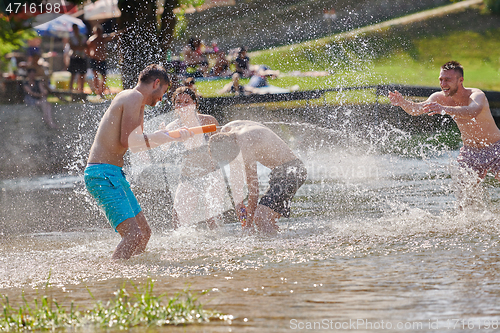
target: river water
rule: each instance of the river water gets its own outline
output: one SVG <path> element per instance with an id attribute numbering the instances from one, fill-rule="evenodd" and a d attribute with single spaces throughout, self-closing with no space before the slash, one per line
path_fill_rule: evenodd
<path id="1" fill-rule="evenodd" d="M 156 292 L 172 294 L 187 287 L 196 292 L 212 290 L 201 298 L 205 306 L 233 316 L 231 321 L 188 326 L 141 329 L 136 331 L 186 332 L 397 331 L 401 332 L 470 331 L 498 331 L 500 316 L 500 253 L 499 184 L 489 176 L 469 207 L 458 211 L 454 190 L 454 162 L 458 154 L 457 147 L 447 149 L 429 139 L 412 136 L 401 131 L 383 129 L 376 135 L 328 130 L 305 124 L 269 123 L 269 127 L 283 135 L 308 168 L 308 178 L 294 199 L 291 218 L 279 220 L 281 232 L 275 238 L 241 234 L 237 224 L 229 223 L 216 230 L 195 226 L 172 229 L 168 223 L 167 194 L 145 189 L 133 182 L 135 191 L 153 228 L 153 234 L 146 253 L 126 261 L 111 261 L 110 257 L 119 239 L 83 189 L 81 175 L 62 175 L 2 181 L 0 198 L 3 214 L 0 224 L 0 293 L 18 300 L 23 290 L 28 298 L 37 295 L 50 282 L 49 294 L 63 304 L 73 301 L 82 308 L 92 303 L 87 288 L 100 299 L 106 300 L 126 281 L 140 282 L 153 278 Z M 259 172 L 263 180 L 269 171 L 262 167 Z"/>

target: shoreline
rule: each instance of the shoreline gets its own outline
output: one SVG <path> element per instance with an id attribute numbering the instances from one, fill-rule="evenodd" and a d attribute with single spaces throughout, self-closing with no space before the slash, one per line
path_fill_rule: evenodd
<path id="1" fill-rule="evenodd" d="M 41 112 L 34 108 L 23 105 L 0 105 L 0 135 L 4 140 L 4 144 L 0 146 L 0 179 L 7 179 L 76 172 L 83 168 L 99 122 L 110 101 L 96 104 L 88 103 L 74 103 L 54 106 L 54 117 L 60 128 L 52 131 L 43 122 Z M 357 131 L 368 131 L 371 123 L 375 126 L 386 123 L 404 131 L 418 133 L 436 131 L 449 126 L 452 121 L 446 121 L 441 117 L 411 117 L 395 107 L 383 104 L 324 106 L 308 106 L 290 109 L 282 109 L 268 110 L 264 105 L 234 105 L 218 111 L 220 123 L 224 123 L 238 119 L 245 119 L 263 122 L 307 123 L 323 128 L 346 131 L 346 126 Z M 496 113 L 500 116 L 500 110 Z"/>

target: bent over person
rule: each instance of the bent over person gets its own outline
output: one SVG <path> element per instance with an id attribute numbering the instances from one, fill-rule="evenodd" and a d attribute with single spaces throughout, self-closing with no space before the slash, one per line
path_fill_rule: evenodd
<path id="1" fill-rule="evenodd" d="M 297 157 L 283 140 L 270 129 L 257 122 L 242 120 L 237 120 L 229 123 L 222 127 L 221 132 L 212 136 L 209 141 L 209 147 L 212 157 L 221 164 L 230 163 L 230 179 L 236 211 L 242 224 L 243 230 L 253 231 L 253 222 L 260 233 L 275 234 L 278 230 L 277 219 L 282 216 L 289 217 L 292 198 L 305 181 L 307 177 L 307 171 L 302 161 Z M 269 186 L 263 197 L 259 199 L 259 185 L 257 171 L 257 161 L 272 170 L 269 178 Z M 245 182 L 248 188 L 248 198 L 247 207 L 243 203 L 242 186 Z M 246 180 L 240 180 L 244 170 Z M 241 159 L 237 158 L 241 152 Z"/>
<path id="2" fill-rule="evenodd" d="M 392 104 L 400 107 L 409 114 L 415 116 L 423 114 L 433 115 L 437 114 L 448 115 L 456 122 L 460 131 L 463 144 L 457 160 L 460 167 L 473 170 L 480 179 L 484 178 L 489 170 L 500 181 L 500 132 L 491 113 L 488 101 L 483 91 L 476 88 L 467 88 L 463 86 L 464 76 L 463 67 L 457 61 L 449 61 L 440 68 L 439 82 L 442 90 L 431 95 L 425 102 L 417 103 L 406 100 L 398 91 L 389 92 L 389 98 Z"/>
<path id="3" fill-rule="evenodd" d="M 154 64 L 148 66 L 140 73 L 137 85 L 132 89 L 124 90 L 117 95 L 101 119 L 89 156 L 84 176 L 86 187 L 105 213 L 110 225 L 121 235 L 122 239 L 113 253 L 112 259 L 127 259 L 144 251 L 151 235 L 151 230 L 139 204 L 133 193 L 122 169 L 124 164 L 124 156 L 129 147 L 132 152 L 136 152 L 150 149 L 171 141 L 184 141 L 194 134 L 185 128 L 180 129 L 180 138 L 176 139 L 169 136 L 167 132 L 160 130 L 150 134 L 143 134 L 144 114 L 145 105 L 154 106 L 169 89 L 170 81 L 166 71 L 163 67 Z"/>

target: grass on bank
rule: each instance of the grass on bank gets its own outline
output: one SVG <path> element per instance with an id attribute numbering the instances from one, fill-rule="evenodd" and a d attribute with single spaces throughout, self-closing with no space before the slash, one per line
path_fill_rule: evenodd
<path id="1" fill-rule="evenodd" d="M 82 312 L 72 302 L 68 310 L 58 304 L 56 300 L 50 299 L 46 296 L 41 296 L 30 303 L 22 296 L 23 303 L 18 307 L 12 306 L 7 296 L 3 296 L 2 306 L 3 310 L 0 316 L 0 331 L 22 331 L 66 329 L 79 327 L 126 330 L 138 326 L 157 326 L 187 324 L 191 324 L 207 322 L 211 319 L 218 320 L 225 320 L 230 318 L 219 313 L 203 309 L 203 305 L 198 302 L 198 296 L 188 290 L 175 294 L 172 298 L 168 298 L 166 294 L 156 295 L 153 292 L 154 283 L 149 279 L 145 284 L 137 286 L 132 284 L 134 291 L 130 295 L 124 286 L 115 293 L 115 297 L 105 304 L 100 301 L 96 301 L 89 290 L 90 295 L 95 301 L 93 308 Z"/>

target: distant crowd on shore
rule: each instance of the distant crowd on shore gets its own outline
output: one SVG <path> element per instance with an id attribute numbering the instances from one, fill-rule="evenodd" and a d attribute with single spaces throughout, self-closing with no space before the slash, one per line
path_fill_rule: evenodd
<path id="1" fill-rule="evenodd" d="M 278 77 L 279 71 L 267 72 L 270 68 L 250 64 L 250 60 L 245 46 L 236 47 L 225 51 L 219 48 L 216 41 L 212 41 L 210 46 L 199 38 L 191 37 L 178 56 L 173 56 L 171 52 L 167 52 L 166 67 L 173 78 L 180 86 L 186 78 L 201 79 L 232 78 L 232 88 L 223 92 L 241 93 L 243 89 L 239 84 L 239 79 L 250 78 L 254 75 L 258 75 L 262 78 L 258 80 L 261 87 L 265 85 L 266 77 Z M 63 56 L 64 67 L 70 75 L 68 90 L 77 93 L 91 93 L 102 96 L 111 92 L 106 83 L 108 71 L 107 54 L 107 43 L 117 39 L 119 33 L 104 34 L 102 26 L 98 25 L 94 26 L 93 33 L 89 38 L 81 32 L 78 25 L 74 24 L 70 37 L 63 40 L 64 45 Z M 15 57 L 11 57 L 9 61 L 17 63 L 10 69 L 10 76 L 21 78 L 26 78 L 28 68 L 36 68 L 36 79 L 43 82 L 50 92 L 50 81 L 51 75 L 48 63 L 42 56 L 40 47 L 28 47 L 25 55 L 18 56 L 17 62 Z M 85 84 L 89 86 L 84 90 Z"/>
<path id="2" fill-rule="evenodd" d="M 226 52 L 218 47 L 217 42 L 213 41 L 209 46 L 199 38 L 191 37 L 177 57 L 168 52 L 165 66 L 172 78 L 172 87 L 188 86 L 196 91 L 195 80 L 212 80 L 220 78 L 230 78 L 231 82 L 225 85 L 218 93 L 223 94 L 263 94 L 288 92 L 299 88 L 295 87 L 286 89 L 270 85 L 267 80 L 271 78 L 277 78 L 280 73 L 263 65 L 252 65 L 245 46 L 236 47 Z M 93 27 L 92 35 L 88 38 L 80 29 L 78 25 L 74 23 L 70 37 L 64 40 L 63 60 L 66 71 L 70 73 L 69 82 L 67 86 L 67 92 L 71 94 L 94 94 L 103 98 L 108 94 L 119 91 L 111 91 L 107 84 L 108 65 L 107 60 L 107 43 L 118 39 L 120 32 L 105 34 L 102 25 L 97 25 Z M 14 82 L 23 82 L 21 95 L 24 95 L 24 101 L 27 105 L 36 106 L 43 111 L 43 119 L 50 128 L 57 128 L 52 115 L 51 105 L 47 101 L 47 97 L 56 90 L 50 83 L 52 74 L 49 62 L 42 57 L 40 45 L 28 47 L 25 54 L 20 53 L 16 55 L 12 54 L 8 60 L 10 64 L 7 78 Z M 250 80 L 244 85 L 239 81 L 246 78 Z"/>

